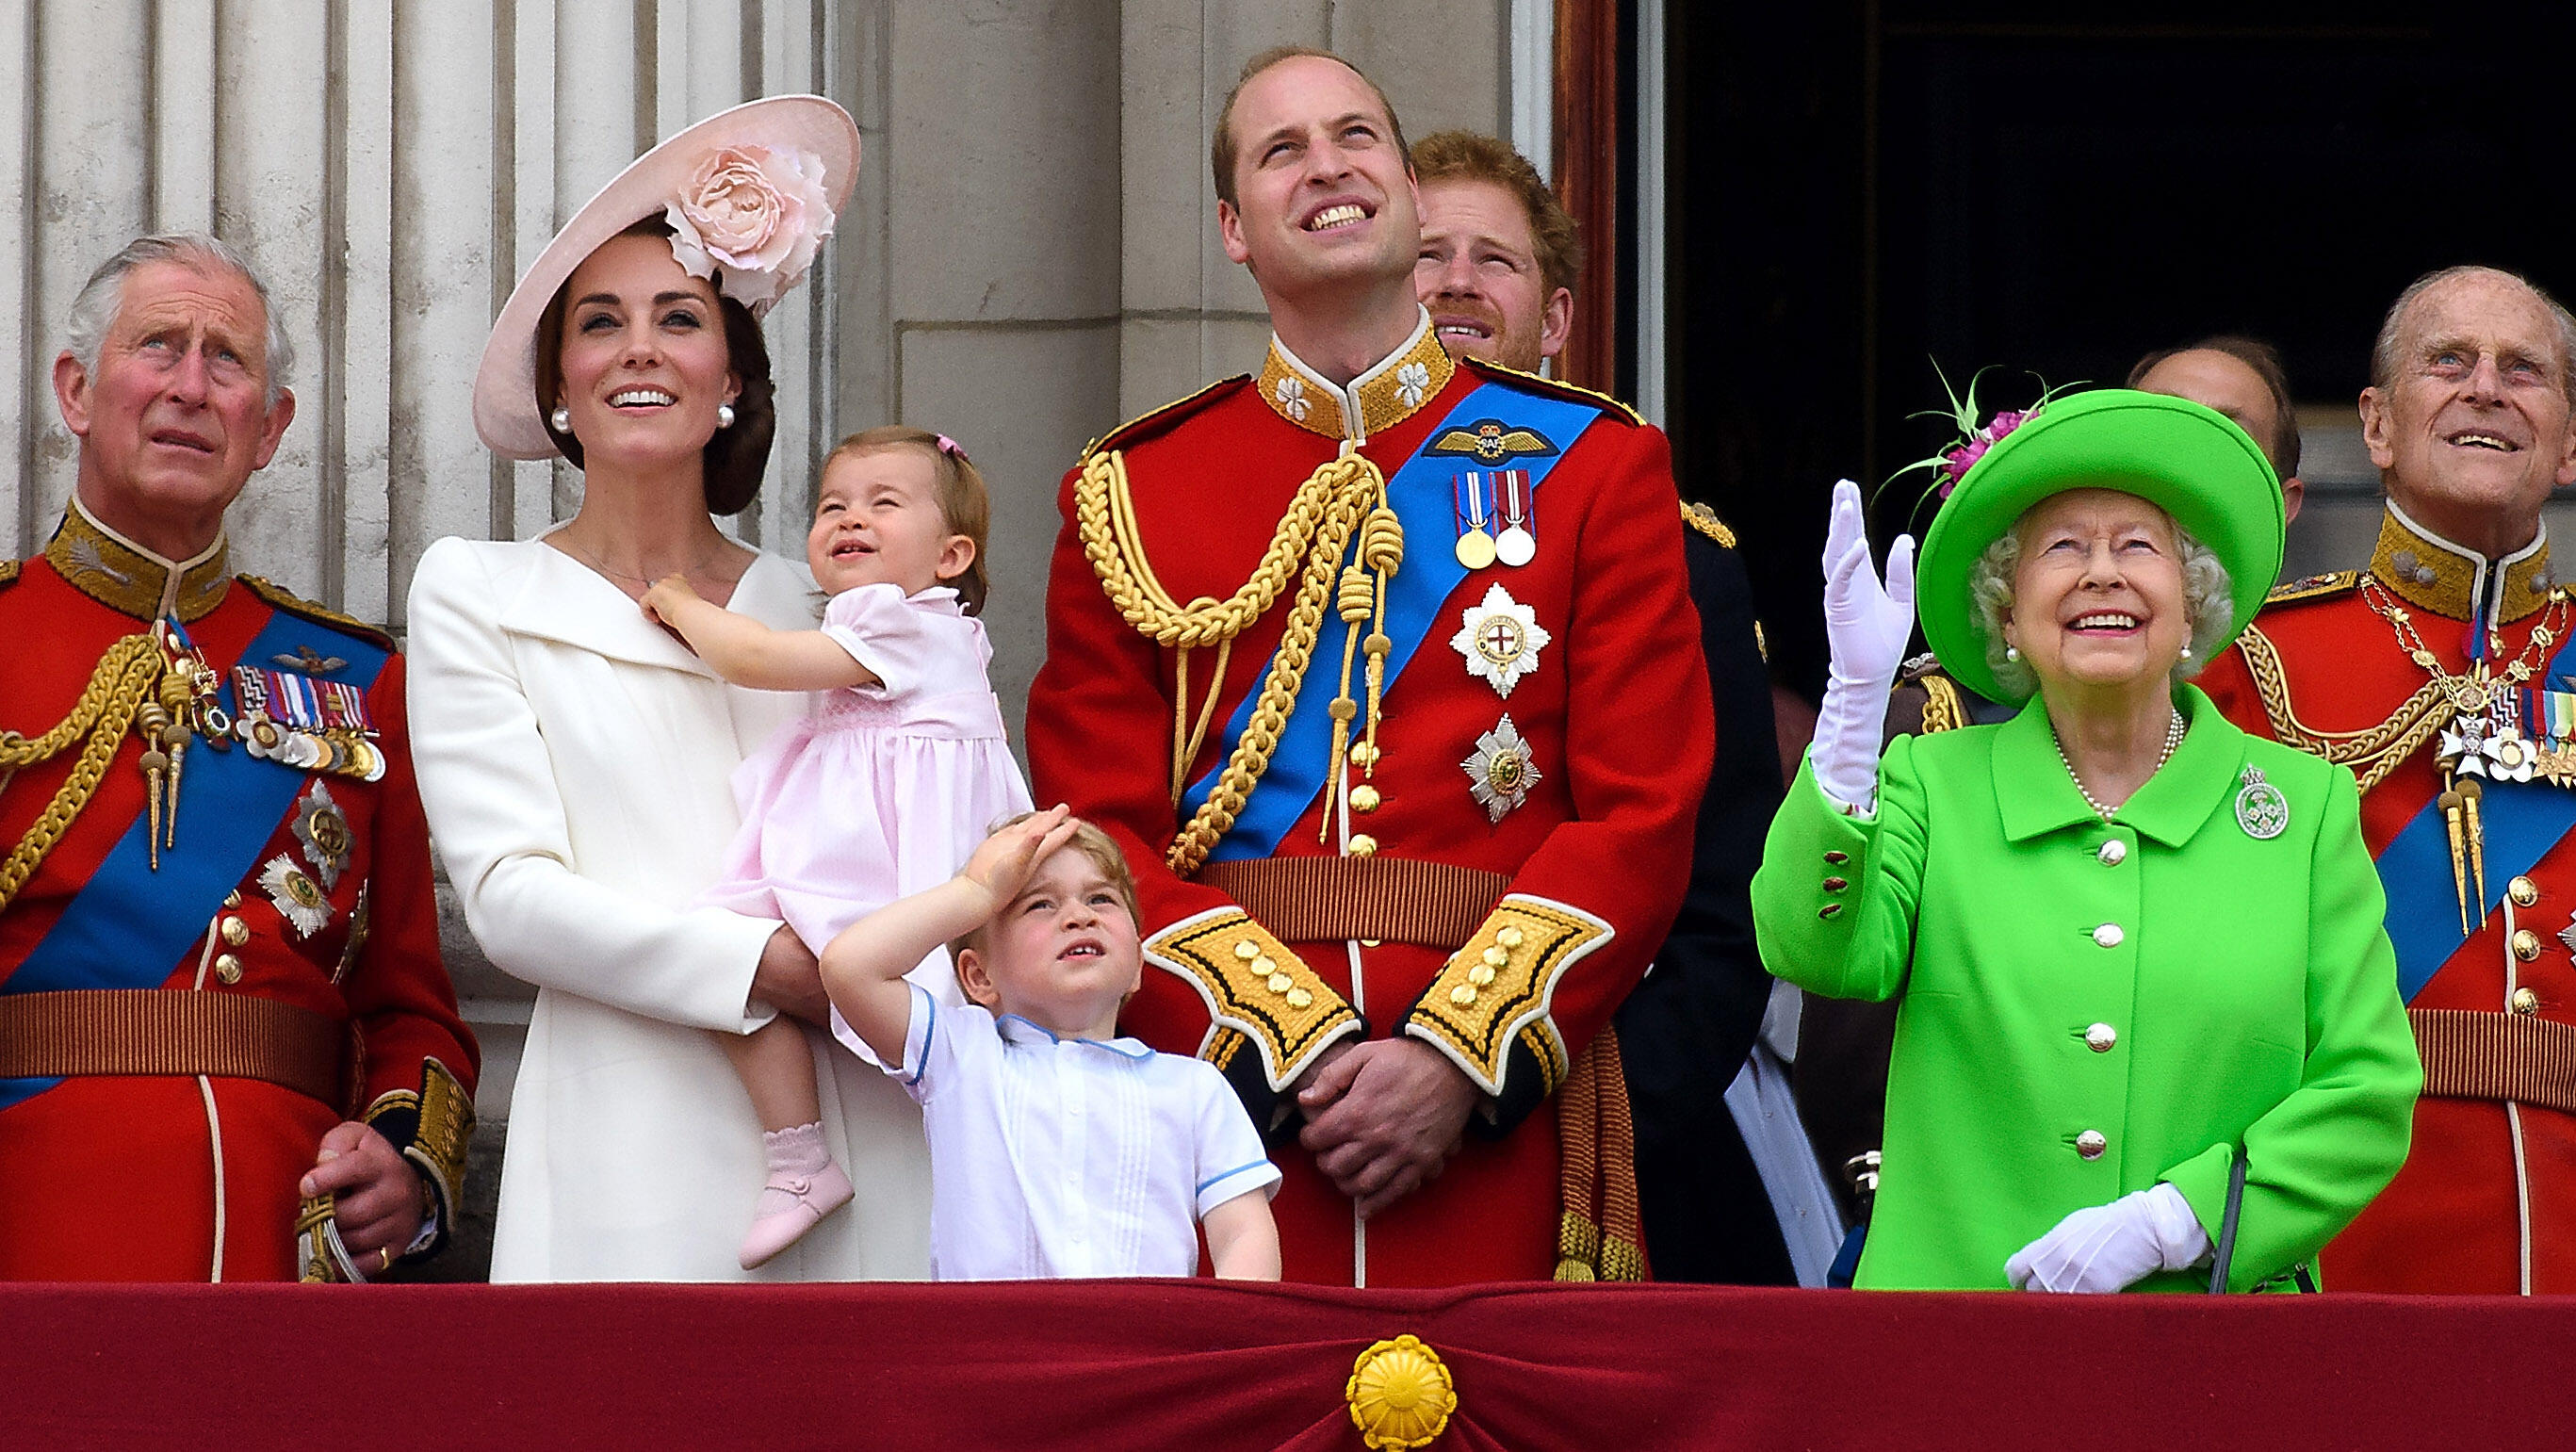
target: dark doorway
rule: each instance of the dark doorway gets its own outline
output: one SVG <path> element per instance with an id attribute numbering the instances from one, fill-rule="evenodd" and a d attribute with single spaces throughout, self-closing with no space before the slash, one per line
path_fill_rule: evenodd
<path id="1" fill-rule="evenodd" d="M 1907 416 L 1945 402 L 1931 359 L 1958 381 L 1990 363 L 1986 409 L 2028 401 L 2034 382 L 2117 384 L 2140 353 L 2218 331 L 2249 331 L 2281 347 L 2299 401 L 2348 405 L 2365 381 L 2368 348 L 2385 304 L 2415 274 L 2462 260 L 2512 267 L 2564 297 L 2576 277 L 2564 107 L 2544 75 L 2557 44 L 2524 31 L 2516 42 L 2352 4 L 2164 4 L 2149 24 L 2069 20 L 2064 6 L 1892 0 L 1800 7 L 1670 6 L 1668 203 L 1670 421 L 1684 494 L 1707 499 L 1739 527 L 1782 678 L 1812 695 L 1824 667 L 1816 574 L 1827 487 L 1845 474 L 1869 485 L 1946 441 L 1936 424 Z M 1915 489 L 1887 490 L 1876 521 L 1885 536 L 1904 528 Z"/>

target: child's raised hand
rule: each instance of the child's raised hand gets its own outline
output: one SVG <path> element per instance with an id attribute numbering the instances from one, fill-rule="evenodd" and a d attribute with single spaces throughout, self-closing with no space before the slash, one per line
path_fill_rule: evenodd
<path id="1" fill-rule="evenodd" d="M 1078 826 L 1064 803 L 1032 814 L 988 836 L 977 848 L 958 876 L 985 890 L 990 899 L 990 911 L 997 911 L 1017 895 L 1042 861 L 1070 841 Z"/>
<path id="2" fill-rule="evenodd" d="M 681 573 L 672 573 L 664 577 L 651 586 L 640 599 L 645 616 L 657 623 L 669 623 L 667 619 L 668 607 L 682 600 L 694 601 L 701 598 Z"/>

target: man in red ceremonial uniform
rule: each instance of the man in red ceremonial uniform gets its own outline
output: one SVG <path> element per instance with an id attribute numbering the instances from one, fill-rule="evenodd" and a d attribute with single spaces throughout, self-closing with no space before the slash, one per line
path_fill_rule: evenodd
<path id="1" fill-rule="evenodd" d="M 478 1058 L 439 957 L 426 835 L 407 754 L 402 664 L 384 634 L 227 569 L 223 511 L 272 455 L 293 414 L 284 337 L 271 323 L 265 289 L 238 255 L 208 237 L 140 238 L 100 268 L 81 292 L 53 379 L 65 424 L 80 441 L 78 480 L 60 526 L 40 557 L 0 568 L 0 841 L 12 847 L 0 872 L 0 1278 L 216 1280 L 364 1278 L 436 1249 L 456 1207 Z"/>
<path id="2" fill-rule="evenodd" d="M 1140 872 L 1151 973 L 1126 1018 L 1131 1032 L 1217 1064 L 1276 1143 L 1286 1178 L 1276 1204 L 1288 1278 L 1342 1284 L 1431 1285 L 1567 1273 L 1634 1274 L 1560 1226 L 1560 1181 L 1597 1176 L 1596 1164 L 1562 1164 L 1549 1099 L 1643 970 L 1680 902 L 1713 736 L 1664 438 L 1609 400 L 1445 354 L 1413 292 L 1419 204 L 1396 119 L 1377 88 L 1336 56 L 1287 50 L 1255 58 L 1220 115 L 1212 148 L 1224 245 L 1264 290 L 1275 338 L 1260 376 L 1228 380 L 1117 431 L 1089 450 L 1067 480 L 1049 600 L 1049 655 L 1029 699 L 1029 751 L 1041 798 L 1066 800 L 1119 838 Z"/>
<path id="3" fill-rule="evenodd" d="M 2429 274 L 2403 292 L 2382 326 L 2360 406 L 2365 438 L 2389 498 L 2370 568 L 2284 585 L 2237 646 L 2212 663 L 2199 682 L 2239 725 L 2350 765 L 2363 784 L 2362 824 L 2388 894 L 2387 921 L 2426 1073 L 2409 1160 L 2394 1182 L 2323 1254 L 2329 1288 L 2394 1292 L 2567 1293 L 2576 1290 L 2576 836 L 2576 657 L 2567 653 L 2576 611 L 2553 577 L 2540 510 L 2554 488 L 2576 482 L 2576 426 L 2571 423 L 2576 324 L 2554 301 L 2514 275 L 2472 266 Z"/>

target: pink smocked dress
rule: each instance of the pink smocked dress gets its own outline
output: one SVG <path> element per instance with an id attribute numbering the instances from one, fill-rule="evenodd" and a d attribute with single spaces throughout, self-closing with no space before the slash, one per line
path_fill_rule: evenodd
<path id="1" fill-rule="evenodd" d="M 855 588 L 829 600 L 821 629 L 880 679 L 878 684 L 818 692 L 807 715 L 741 764 L 732 781 L 743 819 L 720 877 L 700 901 L 750 915 L 783 919 L 817 954 L 849 922 L 900 897 L 929 889 L 953 876 L 996 824 L 1031 807 L 986 671 L 992 651 L 982 622 L 963 613 L 955 590 L 940 586 L 907 598 L 895 584 Z M 935 952 L 910 976 L 946 1003 L 962 1001 L 944 950 Z"/>

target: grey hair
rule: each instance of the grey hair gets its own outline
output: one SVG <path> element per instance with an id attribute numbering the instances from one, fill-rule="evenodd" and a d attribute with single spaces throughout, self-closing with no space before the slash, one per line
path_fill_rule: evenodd
<path id="1" fill-rule="evenodd" d="M 2003 621 L 2015 602 L 2014 581 L 2021 553 L 2020 518 L 1983 550 L 1970 572 L 1969 588 L 1975 619 L 1983 634 L 1985 661 L 1998 684 L 2015 697 L 2026 699 L 2038 690 L 2037 677 L 2025 661 L 2006 658 Z M 2231 637 L 2234 609 L 2231 578 L 2215 552 L 2164 514 L 2177 542 L 2186 618 L 2191 623 L 2190 656 L 2178 663 L 2173 673 L 2177 680 L 2196 674 Z"/>
<path id="2" fill-rule="evenodd" d="M 2401 292 L 2386 313 L 2372 348 L 2369 382 L 2373 389 L 2386 389 L 2396 377 L 2401 361 L 2398 356 L 2405 317 L 2415 303 L 2434 288 L 2463 277 L 2480 275 L 2509 281 L 2527 290 L 2546 307 L 2552 318 L 2558 338 L 2561 391 L 2576 404 L 2576 318 L 2547 291 L 2516 272 L 2477 264 L 2463 264 L 2438 269 L 2418 277 Z"/>
<path id="3" fill-rule="evenodd" d="M 104 340 L 123 304 L 126 279 L 142 266 L 168 262 L 203 270 L 209 266 L 226 269 L 245 280 L 259 300 L 266 326 L 266 404 L 273 408 L 287 388 L 294 361 L 294 347 L 276 311 L 265 281 L 240 250 L 207 233 L 181 232 L 137 237 L 100 265 L 89 277 L 72 303 L 66 325 L 65 348 L 95 380 Z"/>

